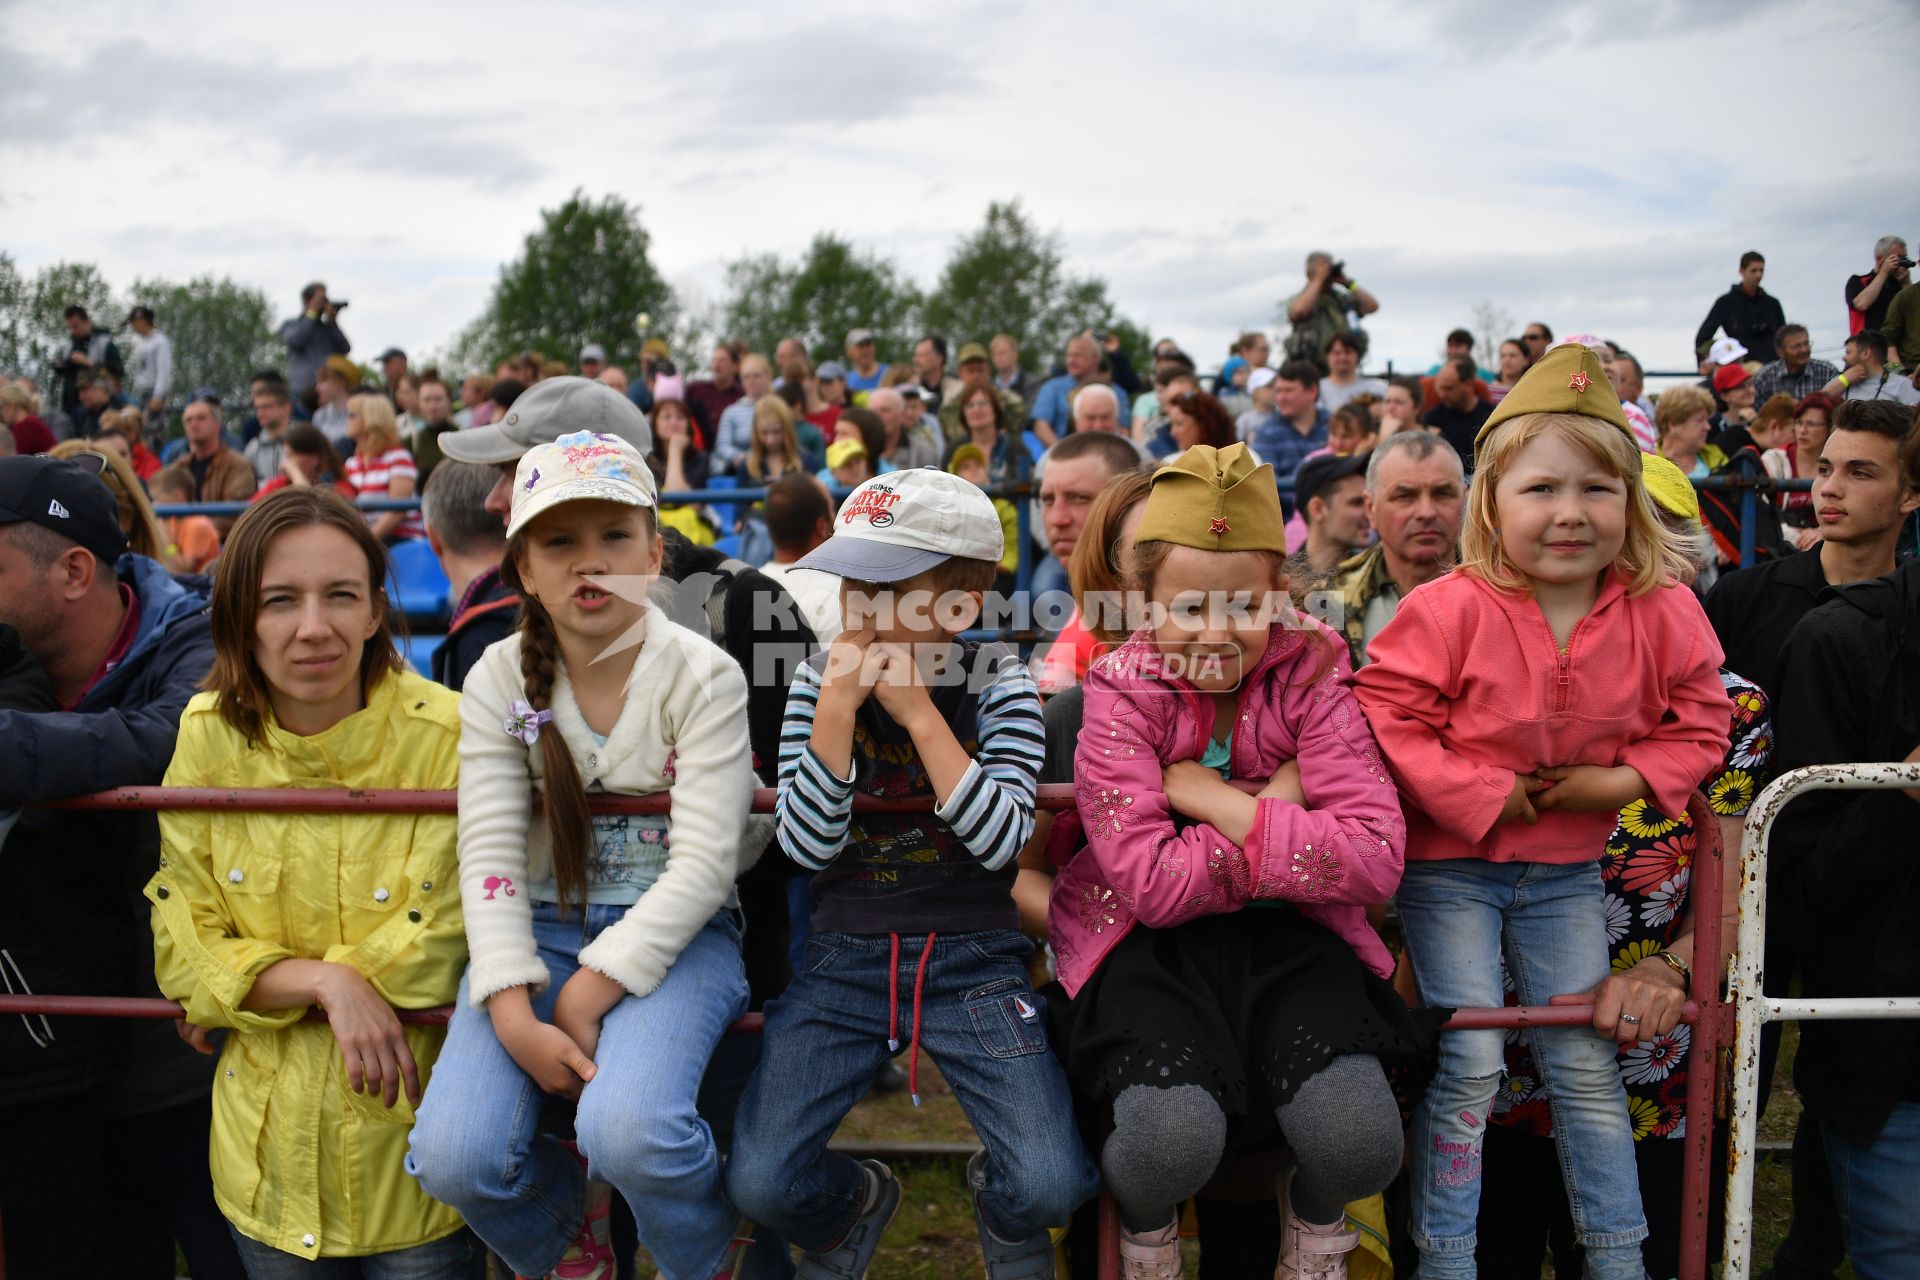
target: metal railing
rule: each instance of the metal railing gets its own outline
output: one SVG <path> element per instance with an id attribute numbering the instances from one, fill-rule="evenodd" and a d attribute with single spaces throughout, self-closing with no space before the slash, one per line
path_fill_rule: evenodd
<path id="1" fill-rule="evenodd" d="M 138 785 L 74 797 L 35 807 L 84 811 L 148 811 L 169 810 L 349 814 L 455 814 L 458 791 L 300 789 L 177 788 Z M 1694 1025 L 1685 1107 L 1687 1126 L 1680 1255 L 1682 1280 L 1705 1280 L 1708 1186 L 1713 1109 L 1714 1062 L 1730 1031 L 1731 1008 L 1720 1000 L 1716 964 L 1696 966 L 1682 1019 Z M 184 1012 L 174 1001 L 70 995 L 36 996 L 0 995 L 0 1015 L 179 1018 Z M 1702 828 L 1692 881 L 1696 956 L 1719 956 L 1722 938 L 1720 858 L 1724 856 L 1715 833 Z M 1453 1030 L 1585 1025 L 1594 1017 L 1591 1004 L 1460 1009 L 1446 1025 Z M 588 808 L 597 813 L 642 815 L 670 813 L 670 794 L 643 796 L 592 795 Z M 1110 1280 L 1118 1274 L 1118 1220 L 1110 1200 L 1102 1196 L 1099 1280 Z M 929 797 L 884 798 L 856 794 L 852 805 L 859 812 L 919 812 L 932 806 Z M 1044 811 L 1068 810 L 1078 803 L 1071 784 L 1040 785 L 1035 806 Z M 402 1021 L 429 1023 L 445 1020 L 449 1009 L 402 1011 Z M 761 787 L 753 793 L 752 813 L 773 812 L 776 789 Z M 1908 766 L 1906 777 L 1920 784 L 1920 766 Z M 751 1016 L 730 1030 L 754 1031 Z M 5 1280 L 4 1259 L 0 1256 L 0 1280 Z"/>
<path id="2" fill-rule="evenodd" d="M 1768 1022 L 1790 1020 L 1920 1019 L 1920 996 L 1796 999 L 1768 997 L 1763 990 L 1767 897 L 1767 846 L 1775 820 L 1792 799 L 1814 790 L 1885 790 L 1920 786 L 1920 764 L 1866 763 L 1815 766 L 1793 770 L 1775 779 L 1755 799 L 1745 821 L 1737 955 L 1729 977 L 1735 1028 L 1732 1110 L 1723 1253 L 1724 1280 L 1747 1280 L 1753 1243 L 1751 1215 L 1757 1131 L 1761 1028 Z"/>

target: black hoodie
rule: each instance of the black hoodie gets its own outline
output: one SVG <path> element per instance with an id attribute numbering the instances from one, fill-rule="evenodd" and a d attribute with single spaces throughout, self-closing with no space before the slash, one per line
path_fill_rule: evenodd
<path id="1" fill-rule="evenodd" d="M 1807 997 L 1920 995 L 1920 863 L 1913 855 L 1920 805 L 1899 790 L 1816 791 L 1792 802 L 1775 825 L 1769 879 L 1793 909 L 1768 914 L 1794 929 Z M 1920 744 L 1920 562 L 1909 562 L 1886 577 L 1829 588 L 1787 639 L 1781 657 L 1774 716 L 1779 770 L 1830 763 L 1899 761 Z M 1794 1079 L 1809 1108 L 1856 1144 L 1872 1144 L 1896 1102 L 1920 1102 L 1920 1020 L 1803 1022 Z"/>
<path id="2" fill-rule="evenodd" d="M 1775 334 L 1785 325 L 1784 312 L 1778 300 L 1761 288 L 1750 298 L 1737 283 L 1715 301 L 1696 334 L 1695 345 L 1697 356 L 1704 357 L 1717 331 L 1722 329 L 1748 349 L 1748 358 L 1768 362 L 1776 357 Z"/>

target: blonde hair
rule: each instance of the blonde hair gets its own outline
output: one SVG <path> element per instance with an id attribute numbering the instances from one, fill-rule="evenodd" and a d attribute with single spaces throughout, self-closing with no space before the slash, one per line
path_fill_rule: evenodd
<path id="1" fill-rule="evenodd" d="M 1654 422 L 1658 439 L 1664 440 L 1669 431 L 1702 411 L 1711 415 L 1715 404 L 1710 393 L 1696 386 L 1684 385 L 1665 391 L 1655 402 Z"/>
<path id="2" fill-rule="evenodd" d="M 81 454 L 96 454 L 105 460 L 106 468 L 99 477 L 115 498 L 121 528 L 128 538 L 129 551 L 160 561 L 168 543 L 144 488 L 128 462 L 109 449 L 97 447 L 93 441 L 70 439 L 58 443 L 48 452 L 51 457 L 69 459 Z"/>
<path id="3" fill-rule="evenodd" d="M 784 464 L 788 472 L 800 468 L 800 450 L 792 408 L 778 395 L 767 395 L 756 402 L 753 414 L 746 469 L 752 479 L 765 480 L 766 454 L 758 430 L 763 420 L 774 420 L 781 424 L 786 455 Z"/>
<path id="4" fill-rule="evenodd" d="M 1093 501 L 1080 537 L 1067 565 L 1075 602 L 1091 635 L 1111 647 L 1127 640 L 1124 613 L 1116 617 L 1106 604 L 1123 600 L 1125 548 L 1120 545 L 1120 534 L 1128 514 L 1149 495 L 1152 481 L 1151 473 L 1139 468 L 1114 477 Z"/>
<path id="5" fill-rule="evenodd" d="M 1556 434 L 1581 450 L 1626 486 L 1626 526 L 1624 543 L 1612 567 L 1625 580 L 1629 596 L 1640 596 L 1674 581 L 1685 581 L 1691 569 L 1683 549 L 1661 521 L 1643 482 L 1638 448 L 1626 432 L 1603 420 L 1579 414 L 1534 413 L 1518 415 L 1498 425 L 1481 445 L 1461 533 L 1461 568 L 1478 576 L 1498 590 L 1524 595 L 1532 593 L 1529 580 L 1507 560 L 1500 542 L 1496 489 L 1506 466 L 1525 445 L 1546 434 Z"/>
<path id="6" fill-rule="evenodd" d="M 356 446 L 356 453 L 363 457 L 379 454 L 400 446 L 400 441 L 394 405 L 382 394 L 364 393 L 350 397 L 347 403 L 349 412 L 358 415 L 362 422 L 362 434 Z"/>

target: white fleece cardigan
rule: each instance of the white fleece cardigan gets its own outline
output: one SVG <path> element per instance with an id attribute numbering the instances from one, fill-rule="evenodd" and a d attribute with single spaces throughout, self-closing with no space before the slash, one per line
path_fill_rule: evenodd
<path id="1" fill-rule="evenodd" d="M 540 731 L 562 733 L 588 790 L 638 795 L 672 790 L 666 867 L 630 909 L 580 953 L 580 963 L 612 978 L 638 997 L 657 988 L 682 949 L 726 902 L 737 878 L 761 847 L 743 840 L 754 785 L 747 726 L 747 684 L 737 664 L 722 649 L 651 609 L 643 642 L 627 682 L 625 704 L 605 746 L 598 745 L 582 715 L 563 665 L 557 674 L 551 701 L 553 720 Z M 518 633 L 487 648 L 462 689 L 457 851 L 469 954 L 469 995 L 477 1007 L 498 991 L 516 985 L 544 988 L 550 975 L 535 946 L 526 886 L 551 877 L 546 823 L 531 814 L 532 792 L 545 787 L 540 747 L 527 747 L 507 730 L 511 702 L 525 698 L 520 666 Z"/>

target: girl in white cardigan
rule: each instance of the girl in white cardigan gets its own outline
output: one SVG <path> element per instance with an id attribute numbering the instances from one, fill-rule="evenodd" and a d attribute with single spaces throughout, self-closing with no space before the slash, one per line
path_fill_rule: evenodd
<path id="1" fill-rule="evenodd" d="M 580 431 L 529 451 L 518 464 L 503 577 L 525 601 L 520 632 L 488 648 L 464 684 L 458 860 L 472 963 L 412 1138 L 409 1167 L 430 1194 L 453 1206 L 518 1275 L 613 1276 L 605 1183 L 625 1194 L 660 1274 L 675 1280 L 731 1277 L 746 1242 L 725 1196 L 714 1138 L 694 1107 L 699 1083 L 721 1034 L 748 1006 L 733 896 L 752 790 L 744 675 L 723 651 L 645 606 L 647 585 L 661 571 L 653 480 L 641 455 L 619 438 Z M 593 793 L 672 793 L 672 818 L 590 814 Z M 577 1147 L 536 1132 L 542 1092 L 577 1099 Z M 544 822 L 531 821 L 534 791 L 544 796 Z"/>

